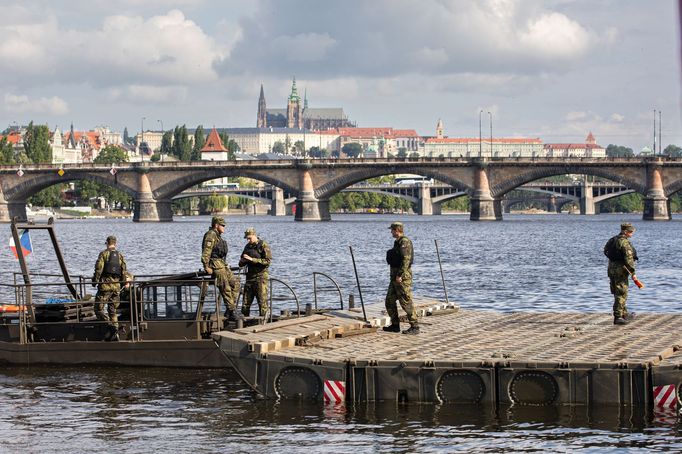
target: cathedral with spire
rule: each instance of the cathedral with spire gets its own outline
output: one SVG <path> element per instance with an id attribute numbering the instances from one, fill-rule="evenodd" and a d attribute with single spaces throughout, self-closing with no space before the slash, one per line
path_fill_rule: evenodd
<path id="1" fill-rule="evenodd" d="M 342 108 L 308 108 L 307 92 L 302 99 L 298 93 L 295 76 L 292 82 L 291 92 L 287 100 L 287 105 L 285 109 L 267 109 L 263 85 L 261 84 L 258 106 L 257 123 L 257 128 L 285 128 L 315 130 L 324 130 L 332 128 L 349 127 L 356 127 L 356 124 L 349 121 Z"/>

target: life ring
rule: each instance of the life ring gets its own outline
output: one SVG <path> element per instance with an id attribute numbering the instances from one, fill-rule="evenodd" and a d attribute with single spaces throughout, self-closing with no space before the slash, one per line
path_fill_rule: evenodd
<path id="1" fill-rule="evenodd" d="M 18 305 L 8 304 L 0 304 L 0 313 L 10 313 L 19 312 L 20 309 Z"/>

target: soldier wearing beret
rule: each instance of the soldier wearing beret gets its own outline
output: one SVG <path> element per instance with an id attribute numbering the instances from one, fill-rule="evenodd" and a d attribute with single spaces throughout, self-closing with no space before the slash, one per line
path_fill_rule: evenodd
<path id="1" fill-rule="evenodd" d="M 630 240 L 635 231 L 631 223 L 623 223 L 619 234 L 611 238 L 606 244 L 604 248 L 604 253 L 609 259 L 607 271 L 610 282 L 610 290 L 614 297 L 613 313 L 615 325 L 627 325 L 635 316 L 635 312 L 628 312 L 626 304 L 628 292 L 629 277 L 631 273 L 635 278 L 635 263 L 638 259 L 636 251 Z"/>
<path id="2" fill-rule="evenodd" d="M 391 320 L 391 325 L 382 328 L 386 332 L 400 332 L 399 319 L 396 300 L 405 312 L 411 326 L 402 334 L 418 334 L 420 330 L 415 309 L 412 300 L 412 274 L 411 267 L 413 260 L 413 244 L 404 234 L 404 225 L 400 222 L 395 222 L 390 225 L 391 234 L 395 240 L 393 248 L 387 251 L 386 259 L 390 267 L 390 281 L 385 301 L 386 310 Z"/>
<path id="3" fill-rule="evenodd" d="M 100 253 L 96 262 L 93 277 L 92 285 L 97 286 L 98 290 L 95 299 L 95 313 L 98 320 L 109 322 L 110 329 L 110 333 L 107 338 L 110 340 L 119 340 L 118 335 L 118 323 L 117 312 L 120 302 L 120 298 L 121 284 L 127 271 L 127 266 L 123 254 L 116 249 L 117 240 L 115 236 L 108 236 L 106 239 L 106 249 Z"/>
<path id="4" fill-rule="evenodd" d="M 225 230 L 225 220 L 221 217 L 213 217 L 210 228 L 203 236 L 201 261 L 205 272 L 214 276 L 216 280 L 216 287 L 222 298 L 226 306 L 225 317 L 229 320 L 236 320 L 236 304 L 239 293 L 240 286 L 239 281 L 233 274 L 226 262 L 226 258 L 228 250 L 226 241 L 221 237 Z"/>
<path id="5" fill-rule="evenodd" d="M 269 245 L 263 240 L 258 237 L 254 228 L 249 228 L 244 232 L 244 237 L 247 241 L 239 261 L 239 267 L 246 267 L 246 281 L 244 287 L 244 292 L 242 308 L 242 315 L 249 317 L 251 305 L 255 297 L 258 304 L 260 317 L 266 317 L 268 310 L 267 294 L 268 278 L 268 269 L 272 260 L 272 254 Z"/>

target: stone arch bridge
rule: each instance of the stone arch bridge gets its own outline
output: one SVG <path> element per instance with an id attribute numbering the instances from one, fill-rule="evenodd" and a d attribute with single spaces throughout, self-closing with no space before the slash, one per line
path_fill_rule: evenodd
<path id="1" fill-rule="evenodd" d="M 471 198 L 470 220 L 502 220 L 502 198 L 510 191 L 530 182 L 557 175 L 574 174 L 591 175 L 608 179 L 643 195 L 645 200 L 643 220 L 670 220 L 669 197 L 682 189 L 682 160 L 649 157 L 593 159 L 579 158 L 395 158 L 373 159 L 309 159 L 266 161 L 216 161 L 138 163 L 116 166 L 89 164 L 56 166 L 46 165 L 17 166 L 0 166 L 0 221 L 8 222 L 12 217 L 26 219 L 25 205 L 27 198 L 52 185 L 77 180 L 89 180 L 105 184 L 130 194 L 134 202 L 134 222 L 172 221 L 171 202 L 174 196 L 202 182 L 223 177 L 247 177 L 268 183 L 295 197 L 296 221 L 330 220 L 329 198 L 343 189 L 370 178 L 401 173 L 417 174 L 440 181 L 461 190 Z"/>

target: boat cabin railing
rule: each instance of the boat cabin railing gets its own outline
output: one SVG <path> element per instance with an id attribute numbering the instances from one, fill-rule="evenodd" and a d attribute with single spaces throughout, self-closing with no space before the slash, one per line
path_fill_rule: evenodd
<path id="1" fill-rule="evenodd" d="M 109 340 L 117 332 L 111 327 L 117 327 L 120 339 L 131 341 L 209 339 L 212 333 L 229 327 L 223 315 L 224 307 L 213 277 L 202 272 L 196 272 L 179 275 L 139 275 L 121 286 L 116 322 L 108 319 L 108 303 L 95 301 L 96 288 L 92 288 L 91 278 L 83 276 L 71 276 L 69 282 L 64 282 L 61 275 L 46 273 L 30 273 L 30 283 L 23 283 L 24 273 L 14 273 L 14 284 L 0 284 L 0 293 L 5 301 L 14 300 L 14 304 L 0 304 L 0 340 L 28 343 L 32 342 Z M 300 299 L 293 288 L 285 280 L 270 278 L 269 285 L 268 314 L 264 317 L 249 317 L 244 323 L 264 323 L 312 314 L 311 303 L 302 311 Z M 329 290 L 318 283 L 320 276 L 327 278 L 339 294 L 340 304 L 343 309 L 341 290 L 334 280 L 322 273 L 314 273 L 315 312 L 324 310 L 318 308 L 318 292 Z"/>

